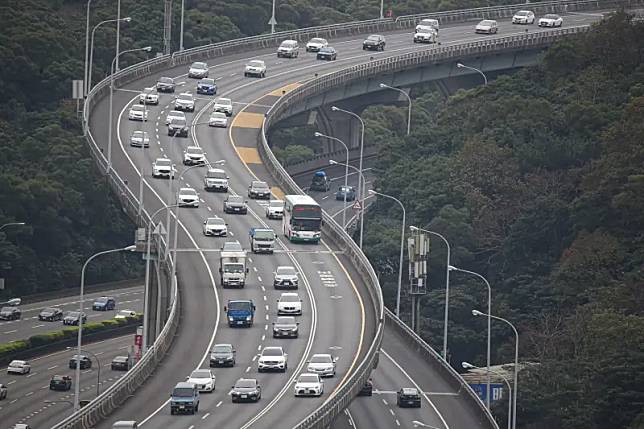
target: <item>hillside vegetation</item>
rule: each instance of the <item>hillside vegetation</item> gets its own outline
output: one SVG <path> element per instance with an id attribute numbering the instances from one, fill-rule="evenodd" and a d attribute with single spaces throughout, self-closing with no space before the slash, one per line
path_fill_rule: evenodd
<path id="1" fill-rule="evenodd" d="M 631 22 L 628 16 L 620 13 L 583 36 L 561 42 L 549 49 L 542 64 L 444 99 L 425 87 L 415 91 L 412 136 L 405 136 L 406 108 L 374 106 L 366 110 L 368 141 L 379 146 L 377 189 L 400 198 L 406 206 L 408 223 L 439 232 L 451 241 L 452 265 L 484 274 L 493 288 L 493 314 L 513 320 L 520 332 L 522 361 L 539 363 L 521 372 L 518 404 L 520 428 L 629 429 L 644 428 L 644 263 L 644 24 Z M 462 273 L 451 272 L 449 355 L 453 366 L 459 369 L 462 360 L 485 366 L 486 319 L 471 316 L 471 309 L 486 310 L 486 287 L 480 280 Z M 389 306 L 393 305 L 397 271 L 400 209 L 383 199 L 369 212 L 364 248 L 380 274 Z M 438 240 L 431 242 L 430 294 L 423 302 L 421 326 L 423 336 L 438 349 L 442 348 L 445 246 Z M 514 362 L 514 336 L 506 325 L 493 321 L 493 364 Z M 500 404 L 495 414 L 504 416 L 505 404 Z M 406 296 L 402 306 L 408 316 L 409 302 Z"/>

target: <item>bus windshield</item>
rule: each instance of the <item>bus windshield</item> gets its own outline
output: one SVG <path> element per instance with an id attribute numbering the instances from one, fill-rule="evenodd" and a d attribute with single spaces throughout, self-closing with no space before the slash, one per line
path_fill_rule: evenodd
<path id="1" fill-rule="evenodd" d="M 322 216 L 321 212 L 321 208 L 318 206 L 296 205 L 293 210 L 293 218 L 298 219 L 306 218 L 307 219 L 321 219 Z"/>
<path id="2" fill-rule="evenodd" d="M 320 231 L 321 223 L 321 219 L 302 219 L 292 218 L 291 223 L 292 229 L 295 231 Z"/>

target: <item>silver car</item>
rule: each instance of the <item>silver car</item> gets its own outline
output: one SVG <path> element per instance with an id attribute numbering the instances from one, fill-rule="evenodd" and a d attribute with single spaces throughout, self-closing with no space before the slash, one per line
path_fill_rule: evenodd
<path id="1" fill-rule="evenodd" d="M 138 147 L 149 148 L 149 137 L 148 132 L 142 131 L 134 131 L 130 137 L 130 145 L 134 147 Z"/>

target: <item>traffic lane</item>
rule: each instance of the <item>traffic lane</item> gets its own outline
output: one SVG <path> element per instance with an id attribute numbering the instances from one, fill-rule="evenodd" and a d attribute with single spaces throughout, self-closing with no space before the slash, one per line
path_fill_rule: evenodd
<path id="1" fill-rule="evenodd" d="M 61 420 L 72 411 L 75 377 L 75 371 L 68 366 L 69 359 L 74 353 L 66 350 L 31 360 L 32 368 L 32 374 L 23 376 L 11 376 L 7 383 L 9 390 L 7 399 L 0 403 L 0 412 L 3 416 L 3 421 L 14 423 L 22 422 L 31 424 L 33 428 L 51 426 L 53 422 Z M 102 391 L 122 376 L 125 372 L 111 370 L 110 365 L 113 358 L 118 355 L 127 355 L 129 347 L 133 345 L 134 335 L 121 337 L 87 345 L 82 348 L 98 355 L 101 364 L 100 385 Z M 98 371 L 96 361 L 92 356 L 93 364 L 92 369 L 81 371 L 81 399 L 91 399 L 95 396 Z M 54 374 L 63 375 L 68 375 L 72 377 L 72 389 L 66 392 L 49 390 L 49 381 Z M 57 404 L 47 404 L 45 401 L 59 401 Z M 71 405 L 60 401 L 70 401 Z"/>
<path id="2" fill-rule="evenodd" d="M 446 371 L 441 372 L 428 370 L 428 364 L 423 356 L 416 352 L 410 352 L 404 339 L 392 328 L 386 328 L 383 343 L 383 350 L 403 366 L 406 371 L 428 396 L 451 427 L 458 428 L 464 427 L 471 428 L 484 428 L 489 426 L 477 419 L 478 414 L 472 414 L 468 401 L 463 400 L 463 395 L 467 394 L 463 390 L 457 391 L 452 386 L 452 380 Z"/>
<path id="3" fill-rule="evenodd" d="M 61 330 L 66 326 L 60 321 L 40 321 L 37 316 L 43 308 L 50 307 L 56 307 L 62 309 L 64 314 L 68 311 L 78 311 L 79 301 L 69 297 L 35 303 L 21 308 L 22 312 L 22 318 L 14 321 L 0 321 L 0 343 L 26 339 L 34 335 Z M 94 293 L 86 295 L 84 308 L 89 322 L 96 322 L 113 318 L 120 309 L 130 309 L 134 311 L 141 312 L 143 308 L 142 295 L 142 288 L 138 286 L 133 288 L 104 292 Z M 94 300 L 101 296 L 111 296 L 116 298 L 117 305 L 115 310 L 105 311 L 93 311 L 92 306 Z"/>

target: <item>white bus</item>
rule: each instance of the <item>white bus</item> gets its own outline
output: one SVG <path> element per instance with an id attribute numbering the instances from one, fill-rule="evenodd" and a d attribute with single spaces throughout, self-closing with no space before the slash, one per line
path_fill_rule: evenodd
<path id="1" fill-rule="evenodd" d="M 283 233 L 292 242 L 297 241 L 318 243 L 320 241 L 321 233 L 322 212 L 318 203 L 311 197 L 307 195 L 286 195 L 284 201 L 283 226 Z"/>

